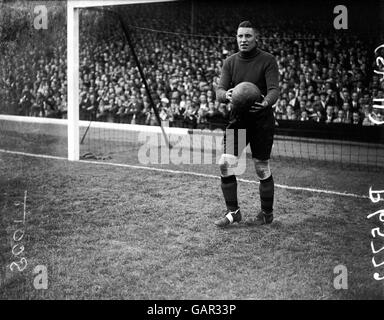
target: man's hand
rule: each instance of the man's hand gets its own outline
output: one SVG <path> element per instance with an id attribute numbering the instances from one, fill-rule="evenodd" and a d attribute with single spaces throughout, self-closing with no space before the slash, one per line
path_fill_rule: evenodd
<path id="1" fill-rule="evenodd" d="M 227 100 L 231 103 L 232 103 L 232 94 L 233 88 L 232 88 L 227 91 L 226 92 L 225 96 Z"/>
<path id="2" fill-rule="evenodd" d="M 250 107 L 249 112 L 251 112 L 255 113 L 260 111 L 264 109 L 268 106 L 268 102 L 265 100 L 260 103 L 256 102 Z"/>

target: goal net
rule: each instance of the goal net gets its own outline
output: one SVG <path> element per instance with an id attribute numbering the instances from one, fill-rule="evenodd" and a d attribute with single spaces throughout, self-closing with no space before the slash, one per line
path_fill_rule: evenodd
<path id="1" fill-rule="evenodd" d="M 76 86 L 68 95 L 69 106 L 68 110 L 69 158 L 75 160 L 79 158 L 117 158 L 138 153 L 143 144 L 150 143 L 155 147 L 164 148 L 168 146 L 191 149 L 193 144 L 205 146 L 207 152 L 218 152 L 221 147 L 222 132 L 211 132 L 223 126 L 229 111 L 227 105 L 220 105 L 215 98 L 215 90 L 222 60 L 232 52 L 212 51 L 214 47 L 223 48 L 223 41 L 230 41 L 218 35 L 219 29 L 209 37 L 199 35 L 194 19 L 197 15 L 194 11 L 193 2 L 174 2 L 128 3 L 107 1 L 87 8 L 81 1 L 82 9 L 68 8 L 68 68 L 77 72 L 68 74 L 68 87 Z"/>

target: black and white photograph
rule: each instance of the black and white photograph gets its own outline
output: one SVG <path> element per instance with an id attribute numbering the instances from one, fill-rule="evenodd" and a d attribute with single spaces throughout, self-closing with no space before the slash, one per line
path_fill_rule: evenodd
<path id="1" fill-rule="evenodd" d="M 147 301 L 137 319 L 232 317 L 241 311 L 240 301 L 281 300 L 384 300 L 384 1 L 223 0 L 83 0 L 49 1 L 3 0 L 0 4 L 0 300 L 104 300 Z M 181 307 L 176 302 L 192 302 Z"/>

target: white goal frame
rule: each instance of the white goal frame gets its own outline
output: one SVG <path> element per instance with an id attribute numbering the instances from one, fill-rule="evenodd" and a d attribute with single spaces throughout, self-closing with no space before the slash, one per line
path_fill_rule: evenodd
<path id="1" fill-rule="evenodd" d="M 155 3 L 176 1 L 178 0 L 91 0 L 67 0 L 67 98 L 68 130 L 68 160 L 72 161 L 76 161 L 80 160 L 79 114 L 79 32 L 79 10 L 82 8 L 111 6 L 135 4 Z"/>

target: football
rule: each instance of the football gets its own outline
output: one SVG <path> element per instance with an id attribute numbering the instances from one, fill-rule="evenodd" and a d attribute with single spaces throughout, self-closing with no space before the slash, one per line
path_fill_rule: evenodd
<path id="1" fill-rule="evenodd" d="M 261 92 L 259 88 L 253 83 L 249 82 L 242 82 L 235 86 L 232 92 L 232 103 L 234 107 L 238 111 L 243 112 L 248 110 L 255 102 L 261 102 Z"/>

